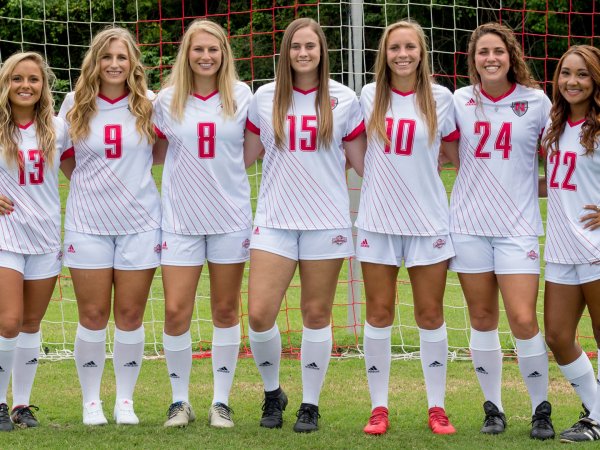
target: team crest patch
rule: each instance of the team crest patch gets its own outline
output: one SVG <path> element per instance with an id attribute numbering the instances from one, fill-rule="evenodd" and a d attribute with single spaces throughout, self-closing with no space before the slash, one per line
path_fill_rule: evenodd
<path id="1" fill-rule="evenodd" d="M 159 254 L 160 252 L 161 254 L 162 248 L 161 244 L 157 244 L 154 248 L 155 253 Z"/>
<path id="2" fill-rule="evenodd" d="M 333 238 L 332 239 L 332 244 L 342 245 L 343 244 L 347 242 L 347 238 L 345 236 L 339 235 Z"/>
<path id="3" fill-rule="evenodd" d="M 442 239 L 438 239 L 433 243 L 433 247 L 439 249 L 440 249 L 446 245 L 446 240 Z"/>
<path id="4" fill-rule="evenodd" d="M 516 101 L 511 104 L 511 107 L 514 113 L 519 117 L 524 116 L 528 109 L 528 101 Z"/>
<path id="5" fill-rule="evenodd" d="M 59 251 L 57 254 L 56 260 L 61 261 L 63 258 L 63 251 Z"/>
<path id="6" fill-rule="evenodd" d="M 527 257 L 532 260 L 537 260 L 539 257 L 538 253 L 537 253 L 533 250 L 532 250 L 527 253 Z"/>
<path id="7" fill-rule="evenodd" d="M 249 239 L 245 239 L 242 244 L 242 247 L 246 249 L 248 249 L 250 245 L 250 241 Z"/>
<path id="8" fill-rule="evenodd" d="M 337 107 L 338 103 L 338 98 L 336 97 L 330 97 L 330 101 L 331 109 L 333 110 Z"/>

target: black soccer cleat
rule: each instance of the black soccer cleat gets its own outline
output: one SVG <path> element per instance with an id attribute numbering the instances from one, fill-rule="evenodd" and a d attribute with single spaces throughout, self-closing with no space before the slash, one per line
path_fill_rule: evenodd
<path id="1" fill-rule="evenodd" d="M 0 431 L 11 431 L 15 428 L 10 418 L 9 412 L 8 411 L 8 407 L 6 403 L 2 403 L 1 405 L 0 403 Z"/>
<path id="2" fill-rule="evenodd" d="M 294 432 L 301 432 L 306 433 L 313 432 L 318 430 L 318 419 L 321 417 L 319 413 L 318 406 L 311 404 L 305 403 L 301 403 L 299 410 L 297 412 L 297 420 L 293 428 Z"/>
<path id="3" fill-rule="evenodd" d="M 486 401 L 483 405 L 484 410 L 485 414 L 484 422 L 480 432 L 486 434 L 499 434 L 504 432 L 507 424 L 505 414 L 502 412 L 500 412 L 496 405 L 490 401 Z"/>
<path id="4" fill-rule="evenodd" d="M 536 407 L 534 415 L 532 416 L 530 437 L 534 439 L 543 440 L 552 439 L 555 437 L 555 433 L 551 419 L 551 404 L 547 401 L 543 401 Z"/>
<path id="5" fill-rule="evenodd" d="M 263 413 L 260 422 L 260 427 L 271 428 L 281 428 L 283 423 L 283 411 L 285 410 L 288 403 L 288 399 L 284 391 L 279 387 L 276 391 L 265 392 L 265 398 L 262 407 Z"/>
<path id="6" fill-rule="evenodd" d="M 600 440 L 600 424 L 588 417 L 585 417 L 581 419 L 569 429 L 562 432 L 560 441 L 565 443 L 593 441 Z"/>
<path id="7" fill-rule="evenodd" d="M 36 427 L 40 424 L 33 413 L 32 409 L 39 410 L 38 406 L 32 405 L 24 405 L 13 408 L 10 417 L 14 425 L 21 428 L 32 428 Z"/>

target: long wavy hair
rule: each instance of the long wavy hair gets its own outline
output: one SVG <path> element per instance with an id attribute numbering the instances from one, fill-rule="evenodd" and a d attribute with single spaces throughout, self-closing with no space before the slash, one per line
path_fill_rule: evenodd
<path id="1" fill-rule="evenodd" d="M 592 46 L 586 45 L 577 45 L 569 48 L 560 59 L 553 76 L 553 105 L 550 114 L 551 121 L 542 144 L 545 149 L 550 152 L 557 151 L 559 139 L 564 130 L 571 111 L 569 104 L 560 92 L 558 85 L 560 74 L 565 58 L 570 55 L 577 55 L 583 59 L 594 85 L 593 91 L 589 99 L 589 105 L 581 131 L 580 142 L 586 151 L 586 155 L 590 155 L 597 149 L 600 133 L 600 50 Z"/>
<path id="2" fill-rule="evenodd" d="M 502 40 L 505 45 L 509 55 L 510 66 L 507 75 L 508 82 L 517 83 L 530 88 L 540 88 L 539 84 L 533 77 L 529 68 L 524 59 L 523 51 L 512 30 L 506 26 L 495 22 L 490 22 L 479 26 L 473 31 L 470 37 L 468 47 L 468 71 L 471 84 L 475 87 L 476 95 L 478 95 L 481 88 L 481 78 L 476 68 L 475 60 L 477 43 L 480 38 L 489 33 L 497 35 Z"/>
<path id="3" fill-rule="evenodd" d="M 42 87 L 40 99 L 34 106 L 34 121 L 38 146 L 42 151 L 45 160 L 50 166 L 54 163 L 56 148 L 56 134 L 53 123 L 54 109 L 54 104 L 51 92 L 51 86 L 54 80 L 54 76 L 43 57 L 39 54 L 34 52 L 20 52 L 12 55 L 6 60 L 0 69 L 0 153 L 9 166 L 16 166 L 23 167 L 23 162 L 19 157 L 19 147 L 20 134 L 18 126 L 13 119 L 11 105 L 9 98 L 9 92 L 11 84 L 11 77 L 17 65 L 22 62 L 29 60 L 34 62 L 40 69 L 42 80 Z"/>
<path id="4" fill-rule="evenodd" d="M 276 71 L 276 79 L 273 109 L 273 124 L 276 146 L 281 149 L 285 144 L 285 129 L 286 117 L 293 100 L 293 86 L 294 74 L 291 65 L 290 53 L 293 36 L 299 29 L 309 27 L 318 37 L 320 49 L 320 62 L 318 68 L 319 83 L 315 100 L 318 127 L 317 138 L 318 145 L 329 146 L 333 138 L 333 117 L 329 92 L 329 59 L 326 38 L 319 24 L 311 18 L 299 18 L 290 23 L 285 32 L 281 43 L 279 60 Z"/>
<path id="5" fill-rule="evenodd" d="M 390 146 L 390 140 L 386 132 L 385 117 L 391 103 L 391 90 L 392 74 L 387 62 L 387 46 L 390 34 L 397 29 L 408 29 L 414 31 L 417 37 L 420 50 L 420 62 L 417 68 L 415 92 L 419 113 L 425 121 L 428 127 L 429 144 L 431 145 L 437 133 L 437 117 L 433 92 L 431 85 L 432 81 L 427 42 L 423 28 L 415 22 L 404 20 L 390 25 L 385 29 L 380 39 L 375 64 L 375 74 L 376 88 L 373 112 L 367 125 L 367 132 L 369 137 L 375 135 Z"/>
<path id="6" fill-rule="evenodd" d="M 203 31 L 215 37 L 219 42 L 222 55 L 222 61 L 217 73 L 217 86 L 222 106 L 222 110 L 225 117 L 233 117 L 236 110 L 236 104 L 234 96 L 234 88 L 235 82 L 238 78 L 234 63 L 233 54 L 224 29 L 219 25 L 209 20 L 199 19 L 192 22 L 188 27 L 182 39 L 173 68 L 164 85 L 174 87 L 174 93 L 170 108 L 172 116 L 178 121 L 182 120 L 185 106 L 189 97 L 194 91 L 194 74 L 190 66 L 189 53 L 193 36 L 198 32 Z"/>
<path id="7" fill-rule="evenodd" d="M 107 50 L 112 41 L 119 40 L 127 46 L 130 65 L 130 71 L 124 87 L 129 91 L 128 103 L 130 112 L 136 119 L 136 128 L 139 135 L 147 138 L 150 143 L 154 142 L 156 138 L 153 126 L 152 113 L 152 103 L 147 96 L 147 84 L 144 67 L 141 62 L 141 54 L 132 35 L 128 30 L 118 27 L 112 27 L 104 30 L 95 35 L 82 63 L 81 73 L 76 83 L 75 90 L 74 106 L 67 114 L 72 140 L 76 142 L 86 138 L 90 132 L 90 120 L 97 114 L 96 99 L 100 91 L 101 82 L 100 75 L 100 59 Z"/>

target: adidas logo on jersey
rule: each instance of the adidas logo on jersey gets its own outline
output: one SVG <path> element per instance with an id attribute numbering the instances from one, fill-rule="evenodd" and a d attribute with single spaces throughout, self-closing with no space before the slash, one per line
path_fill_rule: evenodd
<path id="1" fill-rule="evenodd" d="M 313 362 L 306 365 L 305 364 L 305 368 L 310 369 L 317 370 L 321 370 L 315 362 Z"/>
<path id="2" fill-rule="evenodd" d="M 242 243 L 242 247 L 246 249 L 248 249 L 250 245 L 250 241 L 249 239 L 245 239 Z"/>
<path id="3" fill-rule="evenodd" d="M 370 246 L 366 238 L 360 243 L 360 246 L 363 248 L 369 248 Z"/>
<path id="4" fill-rule="evenodd" d="M 162 245 L 162 250 L 168 250 L 167 242 L 165 240 Z"/>
<path id="5" fill-rule="evenodd" d="M 27 362 L 26 361 L 26 365 L 34 365 L 38 364 L 38 359 L 36 358 L 34 358 L 32 359 Z"/>
<path id="6" fill-rule="evenodd" d="M 255 235 L 259 235 L 260 233 L 259 227 L 257 226 L 254 230 L 253 234 Z"/>
<path id="7" fill-rule="evenodd" d="M 376 366 L 372 366 L 368 369 L 368 373 L 378 373 L 380 372 Z"/>
<path id="8" fill-rule="evenodd" d="M 124 364 L 124 367 L 138 367 L 138 363 L 137 365 L 136 361 L 131 361 L 129 362 Z"/>
<path id="9" fill-rule="evenodd" d="M 332 239 L 332 244 L 342 245 L 343 244 L 347 242 L 347 238 L 345 236 L 339 235 L 333 238 Z"/>
<path id="10" fill-rule="evenodd" d="M 260 362 L 259 367 L 269 367 L 273 365 L 273 364 L 268 361 L 265 361 L 261 363 Z"/>
<path id="11" fill-rule="evenodd" d="M 528 375 L 528 378 L 537 378 L 542 376 L 543 375 L 536 371 L 533 372 Z"/>
<path id="12" fill-rule="evenodd" d="M 436 367 L 443 367 L 443 364 L 437 361 L 435 361 L 430 364 L 429 363 L 429 367 L 435 368 Z"/>
<path id="13" fill-rule="evenodd" d="M 477 373 L 486 374 L 487 376 L 488 372 L 481 366 L 479 368 L 478 366 L 475 370 Z"/>
<path id="14" fill-rule="evenodd" d="M 531 250 L 527 253 L 527 257 L 532 260 L 537 260 L 539 257 L 538 252 L 537 254 L 534 250 Z"/>
<path id="15" fill-rule="evenodd" d="M 442 239 L 438 239 L 433 243 L 433 247 L 439 249 L 440 249 L 446 245 L 446 240 Z"/>
<path id="16" fill-rule="evenodd" d="M 74 248 L 72 244 L 70 245 L 69 246 L 67 252 L 70 253 L 76 253 Z"/>
<path id="17" fill-rule="evenodd" d="M 174 372 L 172 373 L 170 373 L 169 377 L 175 379 L 179 379 L 180 377 Z"/>
<path id="18" fill-rule="evenodd" d="M 228 367 L 224 366 L 222 367 L 218 369 L 217 368 L 217 372 L 224 373 L 230 373 L 230 371 L 226 368 Z"/>
<path id="19" fill-rule="evenodd" d="M 83 367 L 86 368 L 96 368 L 97 366 L 95 362 L 94 361 L 90 361 L 88 362 L 83 364 Z"/>
<path id="20" fill-rule="evenodd" d="M 161 244 L 157 244 L 154 248 L 154 252 L 158 254 L 161 253 L 162 249 Z"/>
<path id="21" fill-rule="evenodd" d="M 476 106 L 476 103 L 474 99 L 473 98 L 469 98 L 471 99 L 464 105 L 469 106 Z"/>

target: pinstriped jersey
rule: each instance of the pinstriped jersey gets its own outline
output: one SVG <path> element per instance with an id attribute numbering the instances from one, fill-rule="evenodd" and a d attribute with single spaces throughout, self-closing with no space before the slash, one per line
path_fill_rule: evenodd
<path id="1" fill-rule="evenodd" d="M 113 100 L 100 96 L 96 99 L 97 113 L 90 121 L 90 133 L 86 138 L 74 143 L 76 167 L 72 175 L 65 217 L 65 229 L 95 235 L 127 235 L 153 230 L 160 228 L 160 201 L 158 192 L 151 173 L 152 161 L 152 144 L 137 132 L 135 118 L 128 109 L 128 95 Z M 69 93 L 61 106 L 59 116 L 65 118 L 68 112 L 74 106 L 74 93 Z"/>
<path id="2" fill-rule="evenodd" d="M 538 236 L 543 234 L 538 198 L 538 162 L 537 155 L 538 141 L 549 115 L 551 103 L 543 91 L 516 84 L 500 98 L 492 98 L 483 91 L 477 96 L 472 86 L 463 87 L 454 93 L 455 114 L 461 136 L 459 149 L 460 169 L 451 195 L 450 210 L 450 230 L 455 233 L 486 236 Z"/>
<path id="3" fill-rule="evenodd" d="M 454 114 L 452 93 L 444 87 L 432 83 L 437 117 L 438 131 L 433 142 L 429 145 L 429 133 L 427 124 L 419 112 L 415 92 L 405 93 L 392 89 L 390 107 L 385 118 L 388 135 L 391 141 L 389 146 L 375 135 L 369 137 L 359 211 L 356 226 L 366 231 L 398 235 L 421 236 L 432 236 L 448 234 L 448 220 L 449 214 L 447 194 L 438 172 L 438 158 L 441 141 L 458 139 Z M 374 109 L 376 85 L 372 82 L 363 88 L 360 99 L 366 123 L 368 123 Z"/>
<path id="4" fill-rule="evenodd" d="M 559 140 L 557 152 L 547 152 L 547 174 L 548 204 L 545 260 L 552 263 L 571 264 L 600 263 L 600 229 L 590 230 L 583 227 L 585 223 L 580 222 L 580 218 L 594 211 L 582 208 L 586 205 L 600 205 L 600 145 L 597 144 L 595 151 L 590 155 L 586 155 L 580 139 L 583 120 L 577 123 L 568 122 Z"/>
<path id="5" fill-rule="evenodd" d="M 14 202 L 14 211 L 9 215 L 0 215 L 0 249 L 22 254 L 44 254 L 59 251 L 61 247 L 61 237 L 60 233 L 61 213 L 58 186 L 58 172 L 61 160 L 74 156 L 66 124 L 61 118 L 53 118 L 54 127 L 56 132 L 56 152 L 53 165 L 48 164 L 43 157 L 43 152 L 39 148 L 36 135 L 36 127 L 34 123 L 19 128 L 19 158 L 23 163 L 22 167 L 8 165 L 0 153 L 0 192 Z"/>
<path id="6" fill-rule="evenodd" d="M 265 150 L 263 172 L 255 217 L 255 225 L 281 229 L 308 230 L 346 228 L 351 226 L 345 170 L 345 156 L 342 144 L 344 140 L 354 140 L 364 129 L 361 109 L 355 94 L 352 90 L 333 80 L 328 80 L 334 127 L 332 143 L 326 147 L 317 142 L 318 127 L 315 103 L 317 89 L 306 91 L 293 89 L 293 100 L 284 124 L 285 139 L 283 148 L 276 148 L 273 127 L 273 110 L 275 86 L 274 82 L 261 86 L 257 91 L 250 106 L 248 118 L 248 129 L 259 135 Z"/>
<path id="7" fill-rule="evenodd" d="M 243 158 L 243 140 L 248 108 L 252 95 L 250 89 L 244 82 L 236 81 L 234 88 L 236 107 L 234 118 L 223 117 L 220 97 L 218 90 L 206 97 L 194 95 L 188 97 L 182 121 L 177 121 L 171 116 L 170 107 L 173 96 L 173 88 L 169 87 L 159 93 L 155 107 L 157 127 L 169 143 L 162 179 L 162 198 L 163 210 L 162 229 L 171 233 L 189 235 L 223 234 L 251 228 L 250 189 Z"/>

